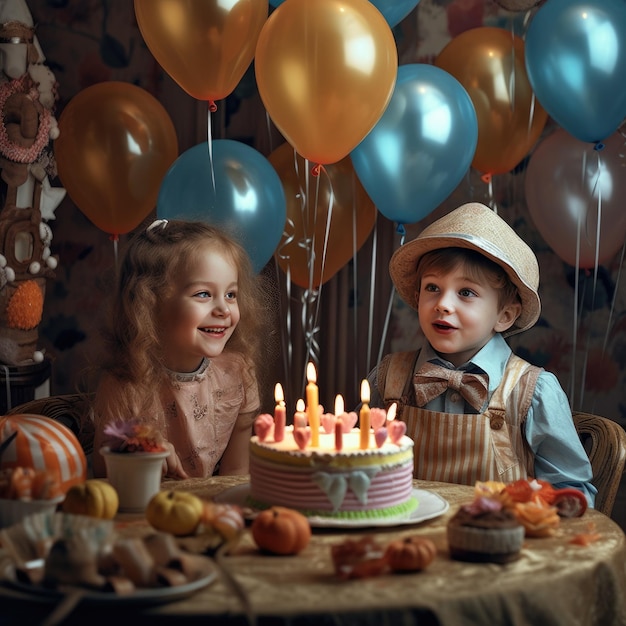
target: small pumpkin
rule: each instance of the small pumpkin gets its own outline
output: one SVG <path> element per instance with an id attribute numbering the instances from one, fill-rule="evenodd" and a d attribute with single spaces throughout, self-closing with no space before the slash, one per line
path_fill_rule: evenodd
<path id="1" fill-rule="evenodd" d="M 385 559 L 391 570 L 398 572 L 403 571 L 419 571 L 425 569 L 434 559 L 437 553 L 437 549 L 434 543 L 429 539 L 417 536 L 409 536 L 402 539 L 398 539 L 389 543 L 385 552 Z"/>
<path id="2" fill-rule="evenodd" d="M 202 518 L 204 511 L 203 500 L 194 494 L 183 491 L 160 491 L 152 497 L 146 508 L 145 515 L 147 520 L 155 529 L 178 536 L 190 535 L 195 532 Z"/>
<path id="3" fill-rule="evenodd" d="M 285 507 L 274 506 L 258 513 L 251 526 L 252 536 L 259 548 L 270 553 L 280 555 L 295 555 L 304 549 L 309 543 L 311 536 L 311 528 L 308 518 L 296 510 Z"/>
<path id="4" fill-rule="evenodd" d="M 97 479 L 88 479 L 83 483 L 70 487 L 61 506 L 63 512 L 103 519 L 111 519 L 116 515 L 119 505 L 119 498 L 116 489 L 109 483 L 103 480 Z"/>

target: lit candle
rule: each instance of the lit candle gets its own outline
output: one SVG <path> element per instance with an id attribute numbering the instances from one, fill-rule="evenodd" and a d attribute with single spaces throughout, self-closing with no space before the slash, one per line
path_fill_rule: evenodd
<path id="1" fill-rule="evenodd" d="M 296 411 L 294 415 L 294 429 L 299 428 L 303 428 L 307 426 L 307 417 L 305 411 L 305 405 L 303 399 L 299 398 L 296 404 Z"/>
<path id="2" fill-rule="evenodd" d="M 335 426 L 335 448 L 337 451 L 341 451 L 343 446 L 343 421 L 342 417 L 345 413 L 343 397 L 339 393 L 335 399 L 335 415 L 336 419 Z"/>
<path id="3" fill-rule="evenodd" d="M 395 419 L 397 411 L 397 403 L 393 402 L 390 406 L 387 412 L 387 421 L 390 421 Z"/>
<path id="4" fill-rule="evenodd" d="M 307 379 L 308 383 L 306 386 L 306 405 L 308 421 L 311 431 L 311 447 L 319 447 L 319 429 L 320 419 L 318 405 L 319 407 L 319 399 L 318 388 L 316 384 L 316 372 L 313 363 L 309 362 L 307 366 Z"/>
<path id="5" fill-rule="evenodd" d="M 370 398 L 370 388 L 367 379 L 363 379 L 361 386 L 361 399 L 362 405 L 359 416 L 360 440 L 360 449 L 369 449 L 370 429 L 370 410 L 369 406 Z"/>
<path id="6" fill-rule="evenodd" d="M 284 438 L 286 419 L 286 408 L 285 406 L 283 389 L 281 384 L 277 383 L 275 386 L 275 398 L 276 404 L 274 412 L 274 442 L 281 442 Z"/>
<path id="7" fill-rule="evenodd" d="M 343 415 L 345 411 L 343 397 L 339 394 L 338 393 L 335 399 L 335 415 L 338 419 L 341 415 Z"/>

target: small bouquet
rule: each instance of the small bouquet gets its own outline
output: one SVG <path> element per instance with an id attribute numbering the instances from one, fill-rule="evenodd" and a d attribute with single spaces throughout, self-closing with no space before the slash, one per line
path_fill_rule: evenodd
<path id="1" fill-rule="evenodd" d="M 104 430 L 104 434 L 110 437 L 109 447 L 112 452 L 124 453 L 141 452 L 162 452 L 166 450 L 163 444 L 163 439 L 156 425 L 144 422 L 137 419 L 133 419 L 128 421 L 119 421 L 108 424 Z"/>

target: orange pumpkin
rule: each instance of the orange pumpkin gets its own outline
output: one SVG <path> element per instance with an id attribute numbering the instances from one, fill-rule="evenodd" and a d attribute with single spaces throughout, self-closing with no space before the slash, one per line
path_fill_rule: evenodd
<path id="1" fill-rule="evenodd" d="M 87 477 L 87 461 L 81 445 L 72 431 L 60 422 L 44 416 L 31 414 L 14 414 L 0 417 L 0 441 L 7 439 L 15 430 L 19 434 L 3 453 L 0 462 L 0 469 L 23 467 L 46 472 L 58 477 L 59 485 L 64 495 L 72 485 L 83 483 Z"/>
<path id="2" fill-rule="evenodd" d="M 275 506 L 260 512 L 254 520 L 251 527 L 252 536 L 260 549 L 271 553 L 281 555 L 294 555 L 303 550 L 309 543 L 311 536 L 311 528 L 308 518 L 297 511 L 285 507 Z"/>
<path id="3" fill-rule="evenodd" d="M 411 536 L 401 539 L 395 540 L 388 544 L 385 554 L 385 558 L 390 568 L 394 571 L 419 571 L 425 569 L 435 558 L 437 551 L 435 544 L 431 540 L 418 536 Z"/>

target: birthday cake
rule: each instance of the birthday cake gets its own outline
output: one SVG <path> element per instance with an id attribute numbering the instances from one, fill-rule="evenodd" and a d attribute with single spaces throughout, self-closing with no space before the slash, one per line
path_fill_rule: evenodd
<path id="1" fill-rule="evenodd" d="M 323 432 L 319 433 L 319 445 L 299 447 L 292 426 L 287 426 L 283 440 L 276 442 L 270 437 L 262 439 L 257 435 L 250 439 L 250 485 L 249 504 L 257 509 L 277 505 L 296 509 L 310 517 L 314 516 L 361 520 L 403 517 L 409 515 L 418 505 L 412 489 L 413 465 L 413 441 L 404 435 L 395 441 L 387 437 L 382 443 L 372 430 L 368 446 L 362 450 L 359 428 L 354 428 L 342 435 L 341 449 L 337 450 L 335 434 Z"/>

